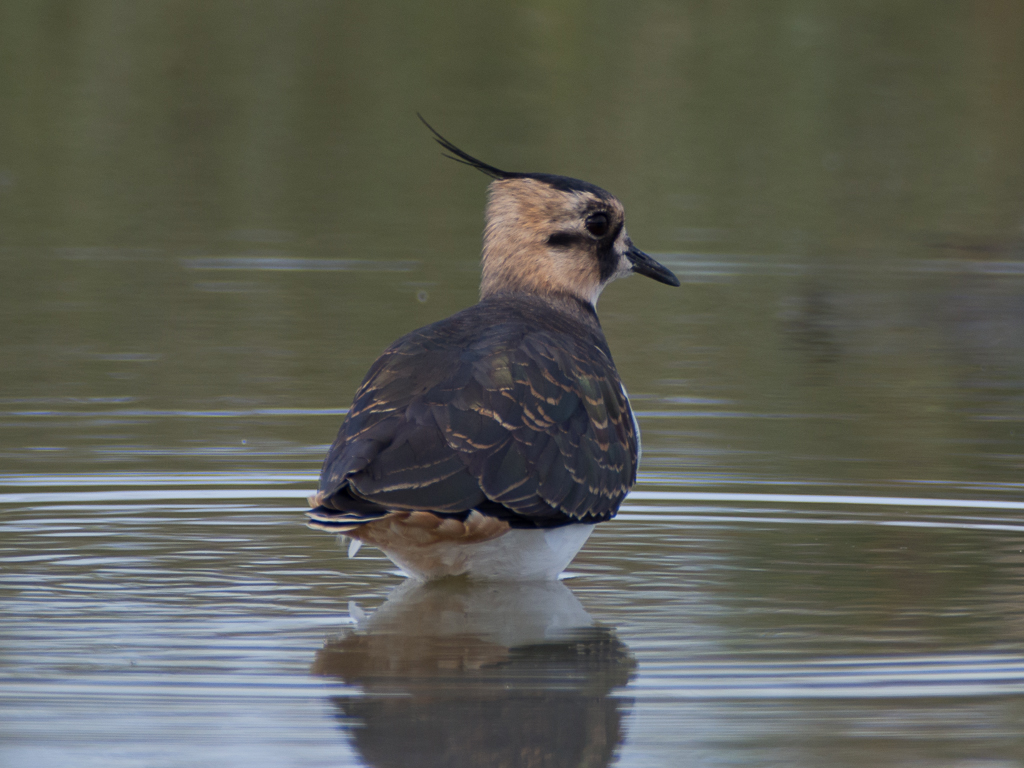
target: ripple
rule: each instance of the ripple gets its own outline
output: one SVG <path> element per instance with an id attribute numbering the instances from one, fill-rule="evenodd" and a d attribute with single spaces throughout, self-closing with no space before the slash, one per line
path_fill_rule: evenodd
<path id="1" fill-rule="evenodd" d="M 1024 656 L 993 655 L 950 655 L 809 659 L 790 663 L 768 662 L 705 662 L 697 663 L 659 662 L 644 666 L 641 678 L 624 693 L 638 697 L 780 699 L 803 698 L 899 698 L 1006 695 L 1024 693 Z"/>
<path id="2" fill-rule="evenodd" d="M 721 476 L 710 486 L 689 475 L 645 474 L 615 521 L 601 526 L 573 566 L 572 592 L 598 625 L 612 628 L 637 668 L 631 680 L 608 688 L 608 711 L 631 706 L 640 729 L 666 723 L 645 745 L 700 739 L 702 733 L 770 733 L 775 727 L 830 732 L 837 719 L 875 729 L 881 723 L 906 739 L 956 731 L 964 717 L 1012 716 L 1024 690 L 1024 648 L 1020 642 L 1019 590 L 1024 583 L 1024 525 L 1019 483 L 906 483 L 912 494 L 816 493 L 828 484 L 779 483 L 780 492 L 724 492 L 721 487 L 754 486 L 754 480 Z M 306 530 L 301 512 L 317 477 L 312 472 L 120 472 L 99 473 L 12 473 L 0 476 L 0 720 L 0 734 L 42 744 L 57 718 L 69 743 L 100 748 L 122 742 L 126 723 L 143 735 L 191 733 L 215 740 L 222 721 L 246 715 L 262 739 L 313 741 L 337 733 L 340 710 L 389 712 L 389 705 L 358 705 L 379 695 L 371 685 L 309 674 L 322 650 L 361 626 L 349 602 L 372 614 L 401 580 L 370 546 L 350 560 L 331 538 Z M 376 651 L 387 656 L 400 641 L 415 651 L 401 658 L 418 663 L 419 618 L 400 640 L 383 633 Z M 563 692 L 576 681 L 560 656 L 550 658 L 551 688 Z M 504 659 L 484 637 L 452 646 L 479 659 Z M 489 699 L 508 695 L 509 671 L 499 665 L 493 688 L 482 692 Z M 523 681 L 536 680 L 536 658 L 522 653 Z M 918 722 L 912 708 L 929 707 L 928 725 Z M 399 679 L 407 670 L 400 664 L 386 667 Z"/>

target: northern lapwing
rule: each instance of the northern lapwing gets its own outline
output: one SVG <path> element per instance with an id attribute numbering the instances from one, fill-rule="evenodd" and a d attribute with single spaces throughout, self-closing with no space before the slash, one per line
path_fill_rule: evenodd
<path id="1" fill-rule="evenodd" d="M 406 574 L 422 581 L 451 575 L 514 579 L 556 578 L 576 555 L 597 523 L 611 519 L 635 481 L 640 451 L 640 432 L 596 314 L 596 302 L 607 283 L 635 272 L 676 287 L 680 283 L 672 272 L 633 245 L 625 229 L 623 205 L 613 195 L 591 183 L 553 174 L 505 172 L 462 151 L 426 124 L 449 157 L 490 175 L 482 254 L 480 303 L 398 339 L 372 365 L 324 462 L 317 493 L 310 498 L 309 526 L 351 537 L 350 556 L 364 543 L 376 546 Z"/>

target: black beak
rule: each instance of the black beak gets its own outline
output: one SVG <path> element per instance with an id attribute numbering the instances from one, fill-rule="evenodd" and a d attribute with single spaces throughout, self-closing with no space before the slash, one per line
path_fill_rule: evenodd
<path id="1" fill-rule="evenodd" d="M 642 275 L 649 277 L 659 282 L 672 286 L 679 286 L 680 282 L 674 273 L 645 253 L 631 244 L 626 254 L 632 265 L 633 272 Z"/>

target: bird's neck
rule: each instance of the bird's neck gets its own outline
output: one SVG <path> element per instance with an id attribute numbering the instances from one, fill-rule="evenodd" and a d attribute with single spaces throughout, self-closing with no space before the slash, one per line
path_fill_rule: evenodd
<path id="1" fill-rule="evenodd" d="M 603 339 L 603 332 L 595 309 L 592 304 L 571 294 L 554 292 L 541 294 L 531 291 L 508 289 L 491 292 L 481 297 L 481 303 L 496 302 L 509 302 L 519 304 L 533 305 L 538 311 L 552 310 L 586 327 Z"/>
<path id="2" fill-rule="evenodd" d="M 602 286 L 596 268 L 584 261 L 567 259 L 564 254 L 552 252 L 547 245 L 513 237 L 487 237 L 487 232 L 482 255 L 481 300 L 502 293 L 524 293 L 554 298 L 569 296 L 588 305 L 594 311 Z"/>

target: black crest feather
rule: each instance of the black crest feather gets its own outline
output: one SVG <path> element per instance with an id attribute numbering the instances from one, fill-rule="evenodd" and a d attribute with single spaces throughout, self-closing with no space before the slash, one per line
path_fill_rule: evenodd
<path id="1" fill-rule="evenodd" d="M 474 168 L 495 180 L 518 179 L 532 179 L 549 185 L 556 189 L 567 192 L 585 192 L 602 199 L 612 199 L 612 195 L 598 186 L 575 178 L 545 173 L 528 173 L 504 171 L 481 161 L 458 148 L 443 136 L 426 121 L 418 111 L 417 116 L 431 132 L 437 142 L 449 153 L 445 157 Z"/>
<path id="2" fill-rule="evenodd" d="M 481 161 L 460 149 L 444 137 L 429 124 L 421 114 L 417 113 L 418 117 L 433 135 L 438 144 L 450 154 L 445 154 L 448 158 L 475 168 L 493 179 L 523 178 L 526 174 L 504 171 Z"/>

